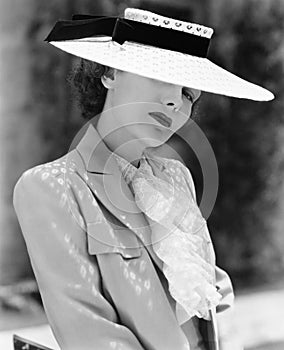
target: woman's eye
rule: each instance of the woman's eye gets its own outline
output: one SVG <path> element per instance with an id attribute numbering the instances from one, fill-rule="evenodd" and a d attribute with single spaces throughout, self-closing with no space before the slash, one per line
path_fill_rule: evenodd
<path id="1" fill-rule="evenodd" d="M 183 94 L 189 101 L 193 103 L 194 102 L 194 98 L 190 92 L 184 89 L 183 92 Z"/>

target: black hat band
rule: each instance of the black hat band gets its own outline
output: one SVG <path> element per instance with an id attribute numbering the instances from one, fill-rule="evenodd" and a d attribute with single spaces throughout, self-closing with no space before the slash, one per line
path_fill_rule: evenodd
<path id="1" fill-rule="evenodd" d="M 206 58 L 210 42 L 209 38 L 199 36 L 181 31 L 140 22 L 117 17 L 108 17 L 85 15 L 74 15 L 72 21 L 58 21 L 44 41 L 62 41 L 79 39 L 96 36 L 111 36 L 112 40 L 122 45 L 126 41 L 134 42 L 191 55 Z"/>

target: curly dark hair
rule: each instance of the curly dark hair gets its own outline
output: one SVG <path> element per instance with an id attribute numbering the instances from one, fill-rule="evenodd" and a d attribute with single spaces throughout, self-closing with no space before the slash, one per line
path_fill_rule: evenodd
<path id="1" fill-rule="evenodd" d="M 75 96 L 82 114 L 83 119 L 89 120 L 91 119 L 102 111 L 105 101 L 107 90 L 104 86 L 101 81 L 101 77 L 104 75 L 112 78 L 113 76 L 114 69 L 110 67 L 102 65 L 98 63 L 84 59 L 81 59 L 68 75 L 67 80 L 72 87 Z"/>

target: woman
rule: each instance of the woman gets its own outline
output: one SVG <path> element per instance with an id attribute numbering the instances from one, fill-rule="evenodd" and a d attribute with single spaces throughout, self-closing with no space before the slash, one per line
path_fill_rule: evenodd
<path id="1" fill-rule="evenodd" d="M 229 276 L 215 265 L 215 256 L 207 226 L 196 204 L 194 186 L 189 170 L 179 161 L 155 156 L 155 148 L 163 144 L 188 121 L 194 103 L 203 91 L 256 100 L 269 100 L 274 97 L 269 91 L 241 79 L 213 64 L 205 57 L 213 30 L 204 26 L 179 21 L 136 9 L 126 9 L 124 18 L 115 18 L 88 16 L 75 16 L 72 21 L 58 21 L 46 40 L 65 51 L 101 65 L 83 62 L 74 80 L 81 93 L 81 103 L 86 113 L 102 112 L 89 122 L 79 142 L 62 158 L 26 171 L 19 180 L 14 191 L 14 205 L 23 233 L 49 322 L 61 349 L 159 349 L 224 350 L 242 349 L 236 338 L 232 315 L 233 291 Z M 89 94 L 94 92 L 89 85 L 92 78 L 86 66 L 94 66 L 101 83 L 94 93 L 97 98 L 92 105 Z M 103 95 L 103 105 L 98 102 Z"/>

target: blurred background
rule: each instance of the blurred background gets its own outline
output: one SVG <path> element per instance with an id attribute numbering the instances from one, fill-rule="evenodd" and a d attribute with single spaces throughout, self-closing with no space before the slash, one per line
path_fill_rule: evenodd
<path id="1" fill-rule="evenodd" d="M 13 189 L 17 180 L 25 170 L 38 164 L 53 160 L 67 152 L 71 141 L 84 122 L 66 78 L 76 62 L 76 58 L 52 47 L 43 41 L 56 20 L 70 18 L 73 13 L 86 13 L 110 15 L 121 15 L 126 7 L 143 8 L 167 16 L 203 24 L 215 29 L 208 57 L 218 64 L 240 76 L 269 89 L 276 95 L 275 100 L 265 103 L 242 100 L 204 93 L 194 112 L 194 119 L 205 133 L 215 152 L 219 170 L 219 190 L 216 203 L 208 222 L 216 252 L 218 265 L 228 271 L 235 287 L 237 321 L 246 349 L 284 349 L 284 322 L 281 316 L 284 311 L 284 138 L 284 0 L 178 0 L 59 0 L 40 1 L 36 0 L 0 0 L 0 65 L 1 161 L 2 167 L 1 178 L 0 285 L 0 343 L 16 330 L 27 327 L 31 332 L 45 329 L 46 320 L 26 249 L 12 204 Z M 181 140 L 177 137 L 170 141 L 181 148 L 187 163 L 193 174 L 199 201 L 202 194 L 202 175 L 199 163 L 190 149 L 182 148 Z"/>

